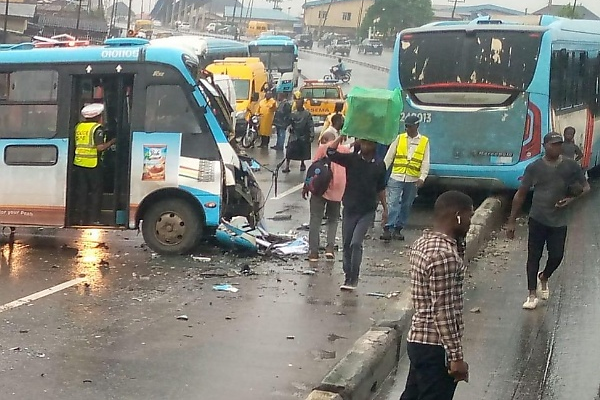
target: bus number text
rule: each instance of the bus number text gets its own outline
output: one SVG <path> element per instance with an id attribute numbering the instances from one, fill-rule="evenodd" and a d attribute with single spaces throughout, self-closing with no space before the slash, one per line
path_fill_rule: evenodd
<path id="1" fill-rule="evenodd" d="M 406 117 L 413 116 L 414 116 L 418 117 L 420 122 L 423 123 L 429 123 L 432 121 L 432 117 L 431 113 L 417 113 L 411 112 L 407 113 L 403 112 L 401 114 L 401 121 L 404 121 Z"/>

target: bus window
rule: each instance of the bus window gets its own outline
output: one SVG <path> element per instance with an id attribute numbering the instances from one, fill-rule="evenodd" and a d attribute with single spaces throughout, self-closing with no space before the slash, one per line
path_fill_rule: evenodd
<path id="1" fill-rule="evenodd" d="M 406 35 L 401 38 L 400 59 L 400 81 L 403 88 L 409 89 L 424 85 L 457 84 L 471 84 L 496 85 L 525 91 L 533 77 L 536 68 L 541 40 L 541 35 L 525 35 L 521 32 L 503 31 L 478 31 L 472 36 L 463 31 L 454 32 L 431 32 Z"/>
<path id="2" fill-rule="evenodd" d="M 58 110 L 57 101 L 58 75 L 57 71 L 18 71 L 0 74 L 0 97 L 3 101 L 0 105 L 0 138 L 51 138 L 56 135 Z"/>
<path id="3" fill-rule="evenodd" d="M 178 85 L 154 85 L 147 88 L 146 102 L 147 106 L 146 110 L 145 127 L 145 132 L 171 132 L 194 133 L 200 133 L 201 129 L 195 116 L 187 103 L 187 98 L 182 88 Z"/>

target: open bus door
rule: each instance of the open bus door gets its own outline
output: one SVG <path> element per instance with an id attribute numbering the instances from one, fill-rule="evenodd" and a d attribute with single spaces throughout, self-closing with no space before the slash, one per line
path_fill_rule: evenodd
<path id="1" fill-rule="evenodd" d="M 72 135 L 67 190 L 67 226 L 97 225 L 109 227 L 127 227 L 128 223 L 130 162 L 131 142 L 131 114 L 134 74 L 100 74 L 96 75 L 86 74 L 84 75 L 72 75 L 71 107 L 69 127 Z M 74 134 L 77 124 L 82 121 L 81 111 L 84 106 L 93 103 L 100 103 L 104 105 L 104 111 L 100 121 L 104 135 L 104 143 L 115 138 L 115 144 L 98 154 L 98 162 L 94 175 L 94 183 L 86 187 L 82 187 L 78 169 L 73 163 L 75 148 Z"/>

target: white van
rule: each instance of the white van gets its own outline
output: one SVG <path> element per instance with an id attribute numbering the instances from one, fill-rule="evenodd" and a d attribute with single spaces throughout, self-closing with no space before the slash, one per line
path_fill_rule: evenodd
<path id="1" fill-rule="evenodd" d="M 233 109 L 235 109 L 237 100 L 234 85 L 232 79 L 228 75 L 222 74 L 214 74 L 213 76 L 215 84 L 217 84 L 224 94 L 226 98 L 229 102 Z"/>

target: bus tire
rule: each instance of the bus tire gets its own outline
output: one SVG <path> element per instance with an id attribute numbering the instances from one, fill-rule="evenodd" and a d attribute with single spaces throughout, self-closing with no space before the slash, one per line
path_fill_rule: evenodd
<path id="1" fill-rule="evenodd" d="M 193 250 L 193 249 L 202 237 L 204 225 L 202 218 L 188 201 L 178 198 L 172 198 L 159 201 L 151 205 L 145 213 L 143 217 L 142 228 L 143 237 L 147 245 L 157 253 L 167 255 L 186 254 Z"/>

